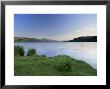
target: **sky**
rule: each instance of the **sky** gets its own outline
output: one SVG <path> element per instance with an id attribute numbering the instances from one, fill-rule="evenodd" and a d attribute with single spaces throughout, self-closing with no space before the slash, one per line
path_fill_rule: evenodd
<path id="1" fill-rule="evenodd" d="M 42 39 L 40 38 L 44 38 L 56 40 L 62 41 L 60 40 L 71 40 L 77 37 L 84 36 L 96 36 L 97 34 L 97 15 L 95 14 L 15 14 L 14 17 L 14 36 L 17 37 L 24 37 L 37 38 Z"/>

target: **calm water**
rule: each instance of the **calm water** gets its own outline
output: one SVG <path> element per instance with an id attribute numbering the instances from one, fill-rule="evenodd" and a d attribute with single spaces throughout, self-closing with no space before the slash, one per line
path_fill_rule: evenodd
<path id="1" fill-rule="evenodd" d="M 36 51 L 39 55 L 43 55 L 43 54 L 50 57 L 52 56 L 61 55 L 66 55 L 70 56 L 79 60 L 82 60 L 88 63 L 93 67 L 96 69 L 97 69 L 97 43 L 95 42 L 28 42 L 30 43 L 26 42 L 27 43 L 23 42 L 21 43 L 15 43 L 15 45 L 19 45 L 24 47 L 25 51 L 26 51 L 26 53 L 29 48 L 33 48 L 37 50 Z"/>

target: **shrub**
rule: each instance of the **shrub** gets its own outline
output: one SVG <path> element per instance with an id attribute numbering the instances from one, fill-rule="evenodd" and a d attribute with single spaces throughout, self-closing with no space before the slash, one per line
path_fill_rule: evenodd
<path id="1" fill-rule="evenodd" d="M 27 53 L 27 56 L 31 56 L 36 55 L 36 50 L 34 49 L 29 49 Z"/>
<path id="2" fill-rule="evenodd" d="M 55 66 L 58 71 L 70 71 L 72 69 L 72 65 L 71 61 L 67 61 L 63 62 L 64 61 L 60 62 L 57 64 L 55 65 L 57 66 Z"/>
<path id="3" fill-rule="evenodd" d="M 46 58 L 46 55 L 42 55 L 40 56 Z"/>
<path id="4" fill-rule="evenodd" d="M 14 55 L 20 56 L 24 56 L 24 54 L 25 52 L 23 47 L 21 46 L 14 46 Z"/>

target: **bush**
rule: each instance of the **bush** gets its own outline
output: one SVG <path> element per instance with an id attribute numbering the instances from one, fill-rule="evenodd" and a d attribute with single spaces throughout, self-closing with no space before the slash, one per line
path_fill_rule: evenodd
<path id="1" fill-rule="evenodd" d="M 31 56 L 36 55 L 36 50 L 34 49 L 29 49 L 27 53 L 27 56 Z"/>
<path id="2" fill-rule="evenodd" d="M 46 58 L 46 55 L 39 55 L 42 57 Z"/>
<path id="3" fill-rule="evenodd" d="M 14 55 L 20 56 L 24 56 L 24 54 L 25 52 L 23 47 L 21 46 L 14 46 Z"/>
<path id="4" fill-rule="evenodd" d="M 72 65 L 71 61 L 67 61 L 63 62 L 64 61 L 60 62 L 57 64 L 56 65 L 56 69 L 59 71 L 70 71 L 72 69 Z"/>

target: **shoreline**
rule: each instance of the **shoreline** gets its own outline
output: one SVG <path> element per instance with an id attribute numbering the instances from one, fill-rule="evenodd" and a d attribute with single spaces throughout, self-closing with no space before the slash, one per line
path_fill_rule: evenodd
<path id="1" fill-rule="evenodd" d="M 14 59 L 15 62 L 14 63 L 15 67 L 14 65 L 14 71 L 15 69 L 14 74 L 16 76 L 96 76 L 97 74 L 97 70 L 95 69 L 87 63 L 83 61 L 71 58 L 70 56 L 64 55 L 60 55 L 52 57 L 48 57 L 44 55 L 39 55 L 35 56 L 15 56 Z M 65 66 L 66 65 L 68 66 Z"/>

